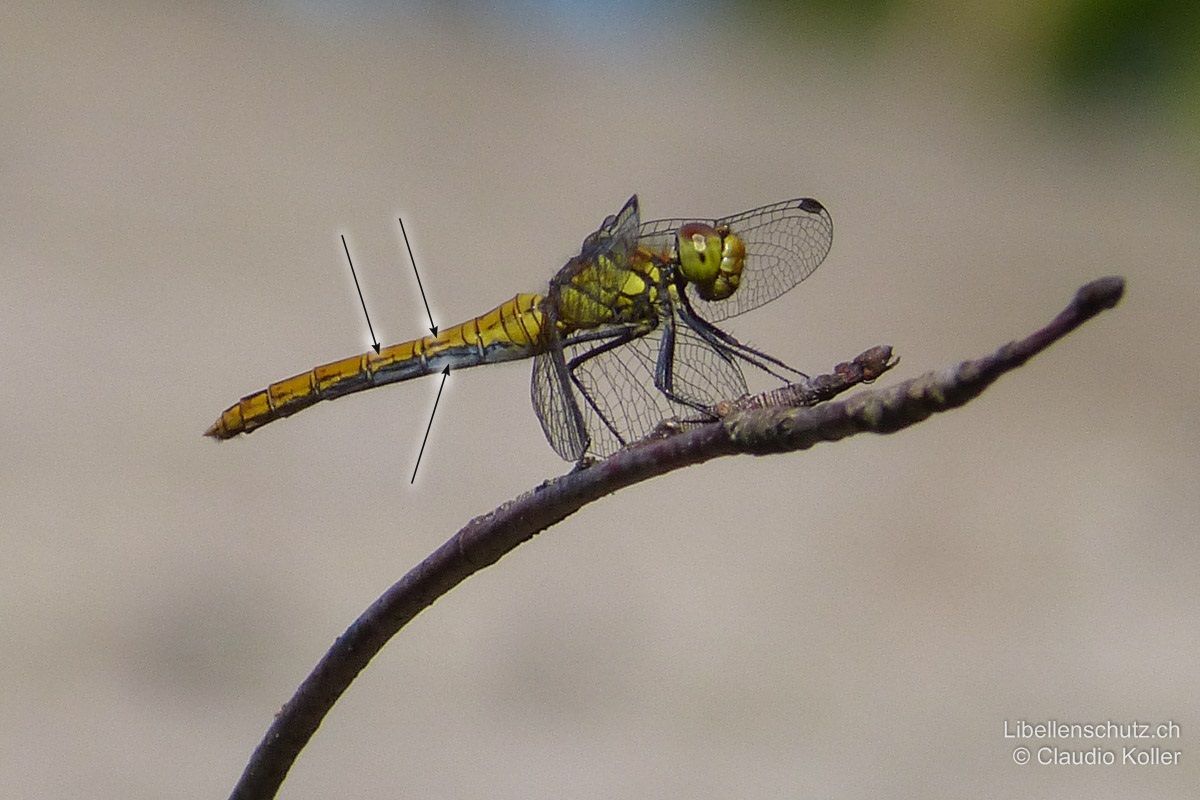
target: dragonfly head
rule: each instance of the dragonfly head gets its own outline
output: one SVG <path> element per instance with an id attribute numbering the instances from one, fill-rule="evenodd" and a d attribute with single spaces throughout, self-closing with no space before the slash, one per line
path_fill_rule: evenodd
<path id="1" fill-rule="evenodd" d="M 677 248 L 680 270 L 687 281 L 695 284 L 699 295 L 706 300 L 722 300 L 732 295 L 738 287 L 746 256 L 744 242 L 726 226 L 715 228 L 704 223 L 692 222 L 681 226 L 677 233 Z"/>

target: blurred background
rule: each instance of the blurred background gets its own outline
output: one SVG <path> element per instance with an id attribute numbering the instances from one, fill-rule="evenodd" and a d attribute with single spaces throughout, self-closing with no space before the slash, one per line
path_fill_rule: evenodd
<path id="1" fill-rule="evenodd" d="M 1128 277 L 1127 299 L 963 408 L 891 437 L 865 436 L 788 457 L 724 459 L 647 482 L 592 505 L 453 591 L 402 632 L 348 691 L 289 776 L 283 797 L 927 797 L 1185 798 L 1200 784 L 1198 458 L 1194 381 L 1200 240 L 1200 16 L 1194 3 L 1104 1 L 588 3 L 514 3 L 8 3 L 0 14 L 0 405 L 0 637 L 0 793 L 13 797 L 224 797 L 274 714 L 334 638 L 369 602 L 470 518 L 569 468 L 547 447 L 529 403 L 527 361 L 451 374 L 414 485 L 409 483 L 439 381 L 416 381 L 338 400 L 220 446 L 200 435 L 225 406 L 272 381 L 366 348 L 370 340 L 338 236 L 347 235 L 375 332 L 385 344 L 421 335 L 429 322 L 395 220 L 403 215 L 435 321 L 444 327 L 543 284 L 602 220 L 638 191 L 645 217 L 720 216 L 797 195 L 820 198 L 835 218 L 835 247 L 818 273 L 783 299 L 726 325 L 735 335 L 813 373 L 883 342 L 903 359 L 885 384 L 987 352 L 1049 320 L 1083 282 L 1112 273 Z M 1182 753 L 1180 766 L 1018 766 L 1003 725 L 1047 720 L 1177 722 L 1181 736 L 1168 741 L 1045 741 L 1072 752 L 1157 744 Z"/>

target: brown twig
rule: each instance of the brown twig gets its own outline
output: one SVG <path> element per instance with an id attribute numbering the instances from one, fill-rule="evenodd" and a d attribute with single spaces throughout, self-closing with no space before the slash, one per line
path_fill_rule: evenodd
<path id="1" fill-rule="evenodd" d="M 820 441 L 834 441 L 859 432 L 891 433 L 921 421 L 934 413 L 961 405 L 978 395 L 1001 374 L 1015 368 L 1098 313 L 1117 304 L 1123 292 L 1124 280 L 1110 276 L 1085 285 L 1055 320 L 1026 338 L 1005 345 L 992 354 L 883 389 L 865 391 L 844 400 L 813 404 L 812 386 L 791 394 L 767 393 L 750 402 L 734 402 L 727 417 L 672 436 L 641 442 L 593 466 L 559 477 L 471 522 L 384 593 L 341 635 L 277 715 L 230 796 L 243 800 L 273 797 L 294 761 L 335 702 L 383 645 L 411 619 L 471 574 L 492 564 L 523 542 L 592 501 L 631 484 L 691 464 L 735 453 L 763 454 L 805 449 Z M 891 361 L 869 351 L 848 364 L 867 368 L 856 374 L 853 367 L 808 381 L 846 388 L 880 374 Z"/>

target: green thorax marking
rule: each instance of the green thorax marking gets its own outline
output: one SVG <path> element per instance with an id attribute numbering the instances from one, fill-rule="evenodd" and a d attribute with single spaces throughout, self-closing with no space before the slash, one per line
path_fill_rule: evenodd
<path id="1" fill-rule="evenodd" d="M 664 256 L 639 247 L 625 258 L 616 259 L 611 253 L 604 253 L 587 262 L 573 260 L 555 277 L 549 297 L 556 298 L 559 332 L 593 328 L 603 325 L 637 322 L 656 318 L 659 301 L 659 285 L 662 275 L 661 265 L 667 262 Z"/>

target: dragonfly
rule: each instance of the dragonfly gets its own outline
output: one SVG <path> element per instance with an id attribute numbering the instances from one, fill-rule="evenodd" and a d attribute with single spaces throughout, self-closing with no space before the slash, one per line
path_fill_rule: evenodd
<path id="1" fill-rule="evenodd" d="M 531 399 L 546 439 L 561 458 L 582 463 L 607 456 L 654 431 L 663 421 L 673 419 L 714 420 L 714 405 L 749 393 L 742 365 L 750 365 L 786 382 L 786 373 L 805 375 L 775 358 L 739 341 L 716 324 L 779 298 L 815 272 L 832 245 L 832 219 L 822 204 L 811 198 L 790 199 L 718 219 L 675 218 L 641 222 L 636 194 L 585 239 L 580 250 L 552 277 L 544 294 L 521 293 L 481 315 L 431 335 L 321 365 L 246 396 L 225 410 L 205 435 L 226 440 L 329 399 L 391 383 L 463 367 L 533 358 Z"/>

